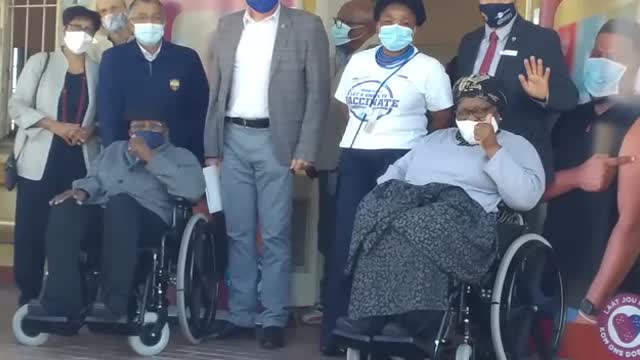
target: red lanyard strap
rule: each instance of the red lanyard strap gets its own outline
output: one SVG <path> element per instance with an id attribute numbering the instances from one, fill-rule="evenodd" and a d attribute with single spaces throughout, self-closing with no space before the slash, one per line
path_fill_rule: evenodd
<path id="1" fill-rule="evenodd" d="M 86 101 L 87 92 L 86 85 L 86 78 L 84 75 L 80 77 L 82 78 L 80 98 L 77 107 L 74 124 L 81 124 L 82 120 L 83 111 L 85 107 Z M 69 122 L 67 110 L 67 96 L 68 90 L 66 86 L 63 88 L 62 99 L 62 122 Z"/>

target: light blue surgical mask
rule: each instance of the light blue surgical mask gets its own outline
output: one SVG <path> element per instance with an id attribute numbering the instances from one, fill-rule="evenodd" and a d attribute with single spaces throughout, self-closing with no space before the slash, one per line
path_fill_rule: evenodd
<path id="1" fill-rule="evenodd" d="M 334 45 L 338 46 L 347 44 L 354 40 L 356 40 L 362 37 L 362 35 L 358 37 L 354 38 L 350 38 L 349 34 L 351 30 L 358 29 L 364 27 L 364 25 L 349 26 L 349 25 L 337 19 L 331 29 L 331 31 L 334 41 Z"/>
<path id="2" fill-rule="evenodd" d="M 127 14 L 123 13 L 111 13 L 102 17 L 102 24 L 104 29 L 111 33 L 117 32 L 121 30 L 126 26 L 128 19 Z"/>
<path id="3" fill-rule="evenodd" d="M 408 27 L 403 26 L 396 24 L 392 25 L 382 26 L 379 31 L 379 38 L 383 47 L 390 51 L 400 51 L 413 43 L 414 30 Z"/>
<path id="4" fill-rule="evenodd" d="M 594 98 L 603 98 L 618 95 L 620 90 L 620 83 L 628 67 L 609 59 L 603 58 L 588 58 L 585 64 L 584 71 L 584 85 L 589 94 Z"/>
<path id="5" fill-rule="evenodd" d="M 147 46 L 153 46 L 158 44 L 162 39 L 164 35 L 164 24 L 146 23 L 141 24 L 134 24 L 134 34 L 137 41 L 141 44 Z"/>

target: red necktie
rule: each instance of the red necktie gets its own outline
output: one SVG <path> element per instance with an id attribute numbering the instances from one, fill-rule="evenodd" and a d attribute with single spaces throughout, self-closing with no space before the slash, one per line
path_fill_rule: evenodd
<path id="1" fill-rule="evenodd" d="M 495 56 L 496 51 L 499 38 L 496 32 L 494 30 L 490 36 L 490 43 L 479 71 L 480 75 L 488 75 Z"/>

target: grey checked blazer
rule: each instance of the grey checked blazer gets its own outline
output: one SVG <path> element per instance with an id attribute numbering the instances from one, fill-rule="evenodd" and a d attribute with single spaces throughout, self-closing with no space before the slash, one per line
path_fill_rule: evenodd
<path id="1" fill-rule="evenodd" d="M 320 131 L 327 117 L 330 98 L 329 49 L 327 35 L 321 20 L 318 16 L 302 11 L 282 6 L 279 21 L 271 68 L 269 91 L 270 128 L 272 135 L 275 155 L 282 164 L 288 166 L 293 158 L 314 162 L 317 155 L 320 138 Z M 224 132 L 224 120 L 231 91 L 233 72 L 236 52 L 244 27 L 244 10 L 221 18 L 214 38 L 210 64 L 210 100 L 204 135 L 205 153 L 206 158 L 223 158 Z"/>

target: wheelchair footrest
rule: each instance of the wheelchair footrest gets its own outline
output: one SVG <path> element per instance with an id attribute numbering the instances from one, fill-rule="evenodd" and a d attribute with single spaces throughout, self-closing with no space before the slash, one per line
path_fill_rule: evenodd
<path id="1" fill-rule="evenodd" d="M 39 333 L 53 334 L 63 336 L 74 336 L 78 335 L 80 329 L 83 325 L 82 321 L 60 316 L 27 316 L 23 321 L 23 326 L 27 329 L 34 330 Z"/>
<path id="2" fill-rule="evenodd" d="M 340 330 L 334 330 L 333 334 L 336 339 L 338 346 L 345 348 L 351 348 L 355 349 L 369 353 L 371 351 L 372 341 L 372 337 L 364 335 L 353 334 Z"/>
<path id="3" fill-rule="evenodd" d="M 414 337 L 401 337 L 377 336 L 372 339 L 372 345 L 374 353 L 383 353 L 388 356 L 397 356 L 407 358 L 428 358 L 432 357 L 435 345 Z"/>
<path id="4" fill-rule="evenodd" d="M 107 322 L 103 320 L 92 318 L 87 318 L 85 322 L 88 328 L 91 332 L 98 333 L 102 333 L 106 334 L 117 335 L 132 336 L 137 334 L 136 327 L 134 324 L 126 323 L 111 322 Z"/>

